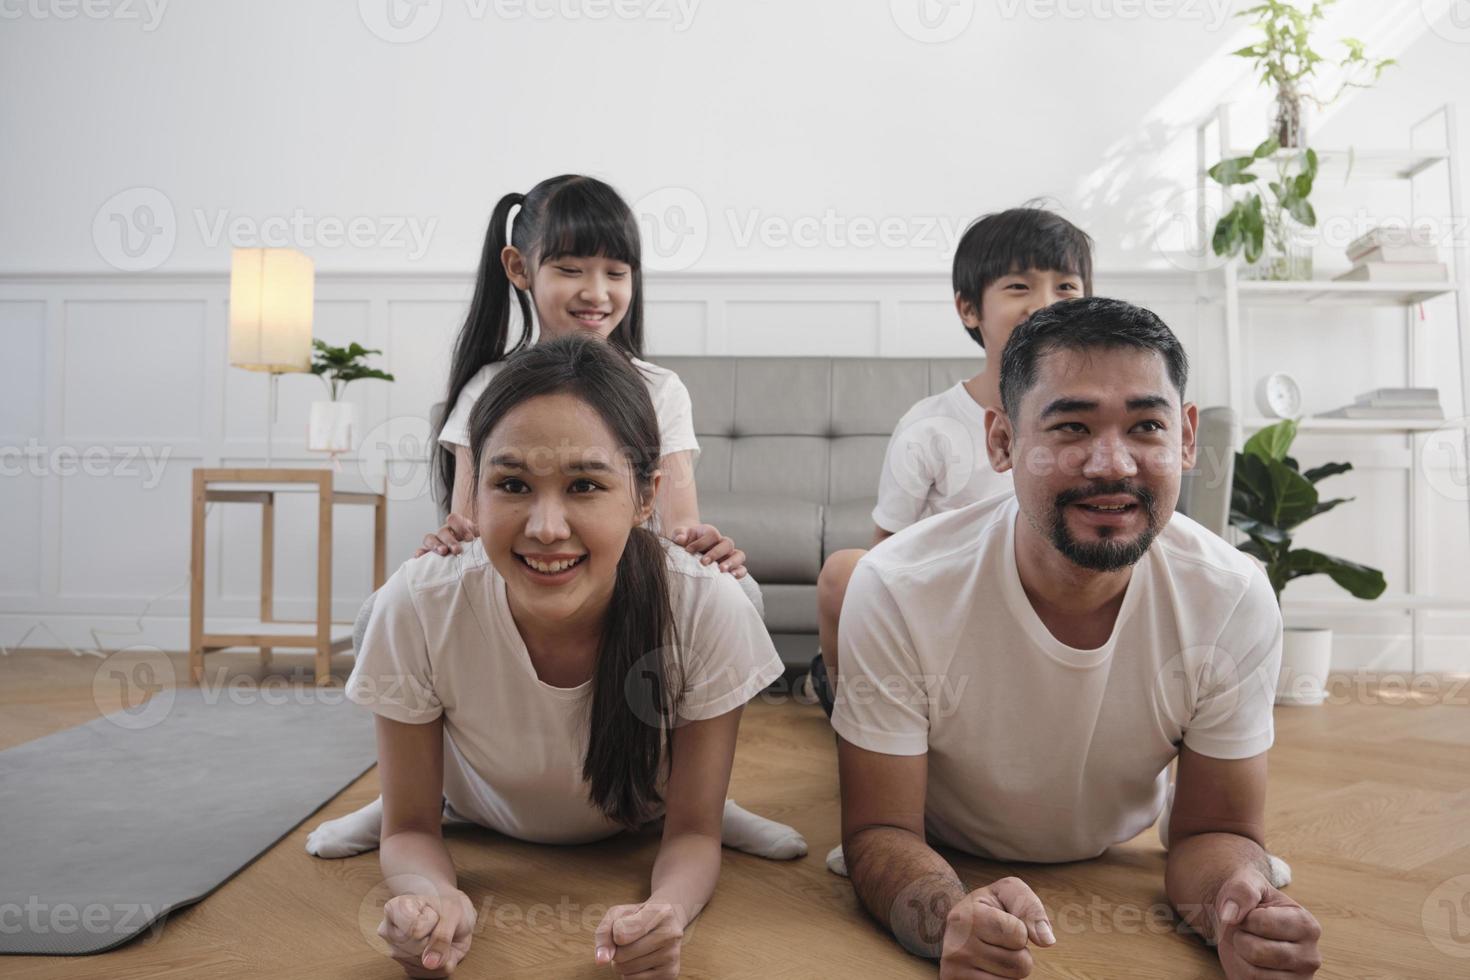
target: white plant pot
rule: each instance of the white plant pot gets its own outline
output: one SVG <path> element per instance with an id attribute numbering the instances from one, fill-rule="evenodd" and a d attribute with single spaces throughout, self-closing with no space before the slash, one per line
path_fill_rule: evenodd
<path id="1" fill-rule="evenodd" d="M 1325 699 L 1327 680 L 1332 658 L 1332 630 L 1325 628 L 1286 628 L 1284 632 L 1281 672 L 1279 676 L 1275 701 L 1282 705 L 1321 705 Z"/>
<path id="2" fill-rule="evenodd" d="M 307 448 L 312 451 L 335 453 L 350 452 L 353 446 L 352 433 L 355 420 L 355 404 L 342 401 L 314 401 L 310 409 Z"/>

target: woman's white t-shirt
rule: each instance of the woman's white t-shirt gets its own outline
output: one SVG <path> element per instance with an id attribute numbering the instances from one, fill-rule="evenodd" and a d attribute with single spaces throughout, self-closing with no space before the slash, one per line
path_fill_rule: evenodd
<path id="1" fill-rule="evenodd" d="M 427 554 L 404 563 L 379 591 L 346 691 L 347 698 L 393 720 L 416 725 L 444 717 L 444 796 L 459 815 L 509 836 L 540 843 L 581 843 L 605 838 L 620 829 L 589 802 L 582 771 L 590 716 L 592 680 L 573 688 L 558 688 L 539 680 L 511 614 L 505 584 L 476 539 L 458 555 Z M 670 598 L 680 642 L 679 673 L 683 675 L 681 720 L 711 719 L 746 703 L 782 673 L 783 667 L 758 613 L 732 577 L 661 539 L 667 556 Z"/>
<path id="2" fill-rule="evenodd" d="M 1134 567 L 1109 640 L 1094 650 L 1075 649 L 1056 639 L 1038 616 L 1022 586 L 1015 558 L 1016 497 L 1009 494 L 932 517 L 880 543 L 858 563 L 845 596 L 839 640 L 841 683 L 831 723 L 842 738 L 866 750 L 893 755 L 927 755 L 926 829 L 932 838 L 960 850 L 994 859 L 1053 862 L 1089 859 L 1145 830 L 1160 816 L 1168 781 L 1167 767 L 1183 745 L 1205 756 L 1240 760 L 1266 751 L 1273 743 L 1272 705 L 1281 655 L 1282 619 L 1270 582 L 1248 556 L 1177 512 Z"/>
<path id="3" fill-rule="evenodd" d="M 692 462 L 697 462 L 700 450 L 693 427 L 691 401 L 687 388 L 674 372 L 638 358 L 632 358 L 632 363 L 639 371 L 648 387 L 656 413 L 663 456 L 687 450 L 693 453 Z M 465 384 L 445 422 L 439 437 L 439 442 L 452 452 L 456 446 L 469 446 L 468 424 L 474 404 L 493 378 L 504 366 L 504 361 L 487 363 Z"/>
<path id="4" fill-rule="evenodd" d="M 1011 472 L 998 473 L 989 465 L 984 410 L 961 383 L 915 403 L 900 420 L 890 440 L 880 476 L 877 502 L 871 516 L 877 526 L 893 534 L 933 514 L 953 510 L 993 496 L 1014 491 Z"/>

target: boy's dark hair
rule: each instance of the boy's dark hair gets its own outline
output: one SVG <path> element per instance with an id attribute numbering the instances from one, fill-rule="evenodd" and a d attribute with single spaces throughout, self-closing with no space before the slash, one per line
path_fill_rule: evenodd
<path id="1" fill-rule="evenodd" d="M 633 527 L 617 566 L 612 598 L 593 672 L 588 737 L 582 772 L 591 802 L 612 820 L 631 829 L 654 816 L 662 800 L 658 788 L 672 758 L 667 745 L 683 690 L 677 663 L 665 659 L 663 651 L 679 648 L 679 639 L 672 608 L 665 550 L 656 533 L 645 526 Z M 646 384 L 627 353 L 594 337 L 574 335 L 536 344 L 513 354 L 475 402 L 469 423 L 475 487 L 480 484 L 485 444 L 498 423 L 514 408 L 538 396 L 562 393 L 573 395 L 596 411 L 622 448 L 634 477 L 635 491 L 645 500 L 651 498 L 661 447 L 657 416 Z"/>
<path id="2" fill-rule="evenodd" d="M 1188 361 L 1186 352 L 1169 327 L 1154 313 L 1121 300 L 1103 297 L 1086 297 L 1061 302 L 1037 311 L 1013 331 L 1002 352 L 999 384 L 1003 407 L 1012 420 L 1016 419 L 1020 401 L 1035 384 L 1040 358 L 1056 350 L 1077 350 L 1130 348 L 1157 353 L 1163 358 L 1170 378 L 1182 400 L 1187 383 Z"/>
<path id="3" fill-rule="evenodd" d="M 1083 296 L 1092 296 L 1092 238 L 1064 217 L 1045 208 L 1029 203 L 1023 206 L 985 215 L 970 224 L 957 245 L 952 268 L 952 284 L 954 292 L 980 309 L 984 290 L 996 280 L 1008 274 L 1030 270 L 1057 271 L 1078 276 L 1083 280 Z M 980 330 L 966 326 L 966 330 L 983 349 L 985 345 Z"/>

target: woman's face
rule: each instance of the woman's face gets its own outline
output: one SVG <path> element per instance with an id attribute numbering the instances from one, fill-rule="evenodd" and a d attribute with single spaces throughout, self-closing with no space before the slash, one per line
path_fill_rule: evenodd
<path id="1" fill-rule="evenodd" d="M 602 613 L 612 594 L 618 563 L 632 529 L 647 520 L 652 508 L 653 492 L 640 496 L 632 469 L 616 438 L 596 410 L 573 394 L 557 393 L 532 397 L 510 411 L 493 429 L 482 448 L 475 517 L 488 558 L 503 577 L 517 610 L 548 624 Z"/>
<path id="2" fill-rule="evenodd" d="M 625 262 L 600 256 L 564 256 L 528 264 L 514 247 L 507 247 L 503 258 L 508 276 L 516 286 L 531 293 L 540 329 L 540 339 L 552 339 L 577 333 L 590 333 L 605 339 L 626 316 L 633 298 L 634 278 L 632 266 Z"/>

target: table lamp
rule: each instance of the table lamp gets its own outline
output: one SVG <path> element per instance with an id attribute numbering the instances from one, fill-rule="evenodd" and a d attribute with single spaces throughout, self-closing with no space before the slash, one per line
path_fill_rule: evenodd
<path id="1" fill-rule="evenodd" d="M 272 466 L 272 430 L 277 414 L 277 384 L 281 373 L 306 373 L 311 369 L 314 280 L 314 265 L 311 258 L 293 248 L 237 248 L 232 250 L 229 304 L 229 364 L 248 370 L 270 373 L 266 430 L 266 467 Z"/>

